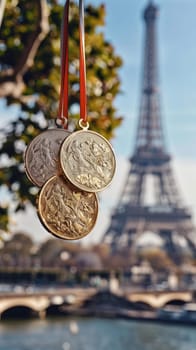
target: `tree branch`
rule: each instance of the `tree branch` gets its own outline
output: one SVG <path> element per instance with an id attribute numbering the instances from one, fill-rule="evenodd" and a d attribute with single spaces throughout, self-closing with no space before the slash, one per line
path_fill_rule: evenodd
<path id="1" fill-rule="evenodd" d="M 13 70 L 8 70 L 6 75 L 6 72 L 2 72 L 2 76 L 3 80 L 0 84 L 0 97 L 6 97 L 11 96 L 15 98 L 19 98 L 22 94 L 24 90 L 25 86 L 23 79 L 24 74 L 28 71 L 29 68 L 33 66 L 34 60 L 38 49 L 41 43 L 44 39 L 49 31 L 49 12 L 47 2 L 47 0 L 35 0 L 38 8 L 38 19 L 36 28 L 34 32 L 29 37 L 27 45 L 24 49 L 23 53 L 21 54 L 19 62 Z"/>
<path id="2" fill-rule="evenodd" d="M 5 10 L 6 0 L 1 0 L 0 5 L 0 28 L 3 20 Z"/>
<path id="3" fill-rule="evenodd" d="M 20 60 L 17 65 L 14 72 L 15 76 L 19 75 L 23 76 L 30 67 L 33 66 L 35 56 L 40 45 L 42 41 L 43 41 L 49 30 L 49 26 L 48 17 L 49 14 L 48 7 L 46 0 L 36 0 L 36 1 L 38 8 L 38 20 L 37 27 L 34 33 L 32 33 L 28 40 L 28 44 L 23 53 L 21 56 Z"/>

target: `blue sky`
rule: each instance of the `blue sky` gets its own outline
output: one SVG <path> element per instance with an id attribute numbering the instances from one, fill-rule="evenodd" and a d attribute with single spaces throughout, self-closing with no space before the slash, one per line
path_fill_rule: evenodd
<path id="1" fill-rule="evenodd" d="M 191 206 L 196 215 L 196 191 L 194 186 L 196 170 L 196 50 L 196 0 L 156 0 L 155 3 L 159 6 L 160 14 L 157 22 L 158 30 L 158 50 L 160 79 L 161 102 L 163 122 L 168 148 L 175 160 L 174 165 L 185 199 Z M 112 142 L 118 156 L 121 171 L 117 171 L 115 185 L 121 181 L 127 170 L 126 158 L 130 156 L 132 152 L 139 108 L 143 54 L 143 41 L 144 27 L 142 19 L 142 12 L 148 0 L 124 0 L 120 1 L 110 0 L 101 1 L 97 0 L 86 0 L 85 3 L 91 3 L 95 6 L 105 2 L 106 8 L 106 25 L 103 30 L 107 39 L 111 41 L 119 55 L 123 58 L 124 64 L 120 72 L 122 94 L 116 100 L 116 106 L 120 115 L 124 117 L 123 126 L 116 132 L 116 139 Z M 114 187 L 112 187 L 103 195 L 104 211 L 101 215 L 100 222 L 104 221 L 104 214 L 109 219 L 111 197 Z M 0 111 L 0 121 L 5 118 L 5 111 Z M 113 205 L 119 196 L 115 193 Z"/>

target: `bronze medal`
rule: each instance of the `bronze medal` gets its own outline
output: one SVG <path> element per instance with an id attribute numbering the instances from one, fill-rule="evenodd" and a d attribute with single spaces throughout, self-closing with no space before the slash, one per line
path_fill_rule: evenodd
<path id="1" fill-rule="evenodd" d="M 34 138 L 28 146 L 25 153 L 25 167 L 26 173 L 28 177 L 33 183 L 39 187 L 43 186 L 44 183 L 51 177 L 58 173 L 59 165 L 59 157 L 60 147 L 62 143 L 69 134 L 71 133 L 63 129 L 50 129 L 44 132 L 43 132 Z"/>
<path id="2" fill-rule="evenodd" d="M 68 136 L 62 144 L 60 152 L 60 163 L 64 174 L 71 183 L 82 190 L 92 192 L 96 192 L 101 191 L 107 187 L 111 182 L 115 172 L 116 166 L 115 156 L 112 148 L 109 142 L 102 136 L 94 131 L 86 130 L 83 130 L 72 133 L 69 137 Z"/>
<path id="3" fill-rule="evenodd" d="M 76 188 L 61 176 L 54 176 L 45 183 L 40 193 L 38 203 L 38 213 L 41 221 L 48 231 L 57 237 L 68 240 L 77 240 L 87 235 L 94 227 L 98 213 L 98 202 L 96 194 L 82 191 Z"/>

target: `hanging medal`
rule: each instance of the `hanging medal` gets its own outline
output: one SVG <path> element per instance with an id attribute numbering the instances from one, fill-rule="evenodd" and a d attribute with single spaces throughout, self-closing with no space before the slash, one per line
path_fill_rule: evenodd
<path id="1" fill-rule="evenodd" d="M 25 167 L 26 173 L 30 181 L 38 187 L 42 187 L 46 181 L 59 172 L 59 155 L 61 144 L 70 133 L 66 130 L 62 129 L 50 129 L 43 132 L 34 138 L 28 146 L 25 153 Z"/>
<path id="2" fill-rule="evenodd" d="M 87 235 L 95 225 L 98 213 L 98 201 L 96 193 L 85 191 L 76 187 L 68 181 L 68 179 L 58 174 L 49 178 L 42 188 L 39 195 L 38 202 L 38 214 L 41 222 L 47 230 L 55 236 L 62 239 L 71 240 L 79 239 Z M 61 52 L 62 63 L 61 78 L 61 85 L 59 109 L 59 115 L 57 122 L 67 129 L 68 111 L 68 42 L 68 29 L 69 7 L 69 0 L 67 0 L 65 6 L 64 11 L 62 31 Z"/>
<path id="3" fill-rule="evenodd" d="M 34 138 L 28 146 L 25 152 L 24 161 L 26 174 L 30 181 L 38 187 L 42 187 L 46 181 L 50 179 L 53 176 L 59 173 L 59 156 L 61 144 L 70 133 L 67 129 L 68 111 L 68 85 L 67 81 L 68 71 L 68 52 L 67 48 L 68 42 L 68 35 L 62 36 L 61 43 L 61 77 L 60 100 L 59 105 L 58 116 L 56 120 L 56 124 L 62 128 L 49 129 L 43 132 Z M 68 4 L 65 8 L 63 21 L 62 32 L 67 30 L 68 22 L 69 21 L 65 19 L 68 15 Z"/>
<path id="4" fill-rule="evenodd" d="M 82 238 L 88 234 L 89 234 L 95 225 L 98 213 L 98 202 L 96 194 L 84 191 L 78 189 L 61 176 L 54 176 L 46 182 L 40 193 L 38 203 L 38 214 L 42 223 L 48 231 L 58 238 L 69 240 L 76 240 Z"/>
<path id="5" fill-rule="evenodd" d="M 106 188 L 111 182 L 115 172 L 116 164 L 114 152 L 110 144 L 103 136 L 93 131 L 89 130 L 89 125 L 87 115 L 87 105 L 86 82 L 86 71 L 85 56 L 84 11 L 83 0 L 80 0 L 79 4 L 80 18 L 79 22 L 80 42 L 80 116 L 79 125 L 82 130 L 75 132 L 68 136 L 62 144 L 60 152 L 60 164 L 65 177 L 74 185 L 82 190 L 92 192 L 99 192 Z"/>

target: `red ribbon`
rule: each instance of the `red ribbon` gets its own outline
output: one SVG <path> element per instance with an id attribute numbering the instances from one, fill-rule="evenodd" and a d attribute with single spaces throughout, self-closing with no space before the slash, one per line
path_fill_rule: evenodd
<path id="1" fill-rule="evenodd" d="M 60 97 L 58 114 L 58 118 L 65 129 L 67 128 L 68 115 L 69 93 L 69 82 L 68 78 L 69 72 L 69 55 L 68 44 L 69 12 L 70 2 L 71 1 L 67 0 L 64 7 L 62 26 L 61 33 L 61 78 Z M 86 71 L 85 48 L 85 42 L 84 19 L 84 7 L 83 0 L 79 0 L 79 29 L 80 45 L 79 49 L 80 73 L 80 118 L 84 124 L 87 124 L 87 104 L 86 81 Z"/>

